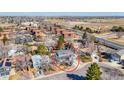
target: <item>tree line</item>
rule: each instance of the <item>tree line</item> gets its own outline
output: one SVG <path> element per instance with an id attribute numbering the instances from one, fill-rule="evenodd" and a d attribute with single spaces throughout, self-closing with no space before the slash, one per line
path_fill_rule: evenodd
<path id="1" fill-rule="evenodd" d="M 100 33 L 100 30 L 93 30 L 89 27 L 84 28 L 83 26 L 76 25 L 71 29 L 82 30 L 80 31 L 85 31 L 89 33 Z"/>
<path id="2" fill-rule="evenodd" d="M 120 26 L 114 26 L 109 30 L 111 31 L 115 33 L 116 33 L 117 37 L 120 38 L 124 35 L 124 27 Z"/>

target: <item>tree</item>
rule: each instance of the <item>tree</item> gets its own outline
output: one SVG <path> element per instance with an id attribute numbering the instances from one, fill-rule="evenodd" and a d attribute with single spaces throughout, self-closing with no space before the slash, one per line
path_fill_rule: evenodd
<path id="1" fill-rule="evenodd" d="M 85 31 L 86 31 L 90 33 L 92 32 L 91 28 L 87 27 L 86 27 Z"/>
<path id="2" fill-rule="evenodd" d="M 122 37 L 123 36 L 123 32 L 119 32 L 121 31 L 117 32 L 115 33 L 117 33 L 117 37 L 118 39 Z"/>
<path id="3" fill-rule="evenodd" d="M 82 40 L 81 41 L 84 47 L 85 47 L 88 41 L 88 36 L 86 31 L 85 31 L 82 36 Z"/>
<path id="4" fill-rule="evenodd" d="M 41 55 L 49 55 L 49 52 L 46 46 L 42 45 L 38 46 L 38 48 L 36 52 L 37 53 Z"/>
<path id="5" fill-rule="evenodd" d="M 95 50 L 95 47 L 96 37 L 92 35 L 90 35 L 89 39 L 90 37 L 89 42 L 89 48 L 88 46 L 90 54 Z"/>
<path id="6" fill-rule="evenodd" d="M 74 27 L 71 28 L 74 29 L 76 28 L 76 24 Z"/>
<path id="7" fill-rule="evenodd" d="M 2 41 L 4 45 L 5 45 L 8 40 L 7 36 L 6 35 L 5 33 L 2 40 Z"/>
<path id="8" fill-rule="evenodd" d="M 6 35 L 5 33 L 2 40 L 1 38 L 1 42 L 2 41 L 4 46 L 3 49 L 4 53 L 4 57 L 6 57 L 7 51 L 6 52 L 7 48 L 6 50 L 7 47 L 5 47 L 6 43 L 8 40 L 7 36 Z"/>
<path id="9" fill-rule="evenodd" d="M 122 38 L 120 37 L 124 35 L 123 34 L 124 28 L 122 27 L 118 27 L 117 33 L 117 37 L 120 38 Z"/>
<path id="10" fill-rule="evenodd" d="M 52 31 L 52 27 L 50 25 L 49 30 Z"/>
<path id="11" fill-rule="evenodd" d="M 124 28 L 120 26 L 113 26 L 111 30 L 112 32 L 116 32 L 118 38 L 122 38 L 120 37 L 122 36 L 124 32 Z"/>
<path id="12" fill-rule="evenodd" d="M 118 31 L 123 32 L 124 30 L 124 28 L 120 26 L 118 27 Z"/>
<path id="13" fill-rule="evenodd" d="M 76 25 L 72 28 L 74 29 L 78 29 L 78 31 L 80 27 L 77 25 Z"/>
<path id="14" fill-rule="evenodd" d="M 97 63 L 95 63 L 91 64 L 91 65 L 87 71 L 86 78 L 88 80 L 100 80 L 101 77 L 100 77 L 102 73 L 100 70 L 100 68 Z"/>
<path id="15" fill-rule="evenodd" d="M 86 39 L 88 36 L 86 30 L 83 34 L 82 39 Z"/>
<path id="16" fill-rule="evenodd" d="M 80 25 L 79 30 L 83 30 L 83 27 L 81 26 Z"/>
<path id="17" fill-rule="evenodd" d="M 41 26 L 38 26 L 39 31 L 41 28 Z"/>
<path id="18" fill-rule="evenodd" d="M 102 62 L 102 57 L 100 49 L 101 48 L 100 45 L 104 45 L 104 43 L 100 43 L 99 41 L 94 42 L 96 43 L 97 51 L 97 53 L 99 57 L 99 62 Z"/>
<path id="19" fill-rule="evenodd" d="M 59 39 L 56 47 L 57 49 L 61 49 L 63 47 L 65 40 L 64 41 L 64 36 L 62 35 L 58 37 L 60 38 Z"/>
<path id="20" fill-rule="evenodd" d="M 118 26 L 113 26 L 110 30 L 114 32 L 117 32 L 118 30 Z"/>
<path id="21" fill-rule="evenodd" d="M 3 32 L 3 28 L 1 26 L 0 28 L 0 32 Z"/>

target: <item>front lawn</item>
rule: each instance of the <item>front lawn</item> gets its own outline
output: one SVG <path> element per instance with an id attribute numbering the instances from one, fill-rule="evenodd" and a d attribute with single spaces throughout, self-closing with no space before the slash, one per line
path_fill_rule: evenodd
<path id="1" fill-rule="evenodd" d="M 80 56 L 81 61 L 84 62 L 92 62 L 92 60 L 90 56 Z"/>

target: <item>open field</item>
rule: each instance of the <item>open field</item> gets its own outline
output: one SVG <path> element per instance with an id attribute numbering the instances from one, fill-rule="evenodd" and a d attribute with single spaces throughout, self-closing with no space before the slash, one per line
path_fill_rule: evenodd
<path id="1" fill-rule="evenodd" d="M 3 23 L 5 24 L 1 23 L 0 22 L 0 27 L 6 27 L 11 26 L 15 26 L 15 24 L 9 23 Z"/>
<path id="2" fill-rule="evenodd" d="M 124 44 L 124 38 L 109 38 L 107 39 L 113 42 L 115 42 L 119 44 Z"/>

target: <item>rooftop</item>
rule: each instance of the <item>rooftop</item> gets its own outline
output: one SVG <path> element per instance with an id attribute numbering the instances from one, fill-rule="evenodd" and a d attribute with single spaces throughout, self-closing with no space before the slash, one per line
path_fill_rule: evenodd
<path id="1" fill-rule="evenodd" d="M 74 54 L 73 53 L 71 50 L 60 50 L 58 51 L 57 51 L 56 55 L 59 57 L 66 57 Z"/>
<path id="2" fill-rule="evenodd" d="M 124 55 L 124 49 L 122 49 L 117 52 L 115 53 L 118 54 L 120 56 Z"/>

